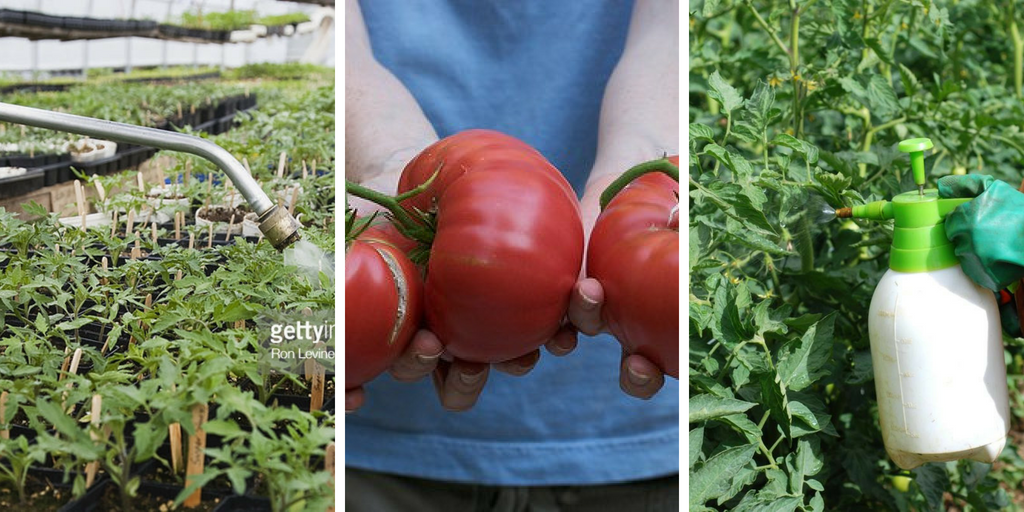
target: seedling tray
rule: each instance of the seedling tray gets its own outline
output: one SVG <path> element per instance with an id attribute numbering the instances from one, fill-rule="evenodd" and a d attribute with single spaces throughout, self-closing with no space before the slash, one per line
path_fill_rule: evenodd
<path id="1" fill-rule="evenodd" d="M 42 169 L 28 170 L 24 175 L 22 175 L 5 178 L 0 179 L 0 199 L 15 197 L 33 192 L 45 186 L 46 178 L 46 171 Z"/>

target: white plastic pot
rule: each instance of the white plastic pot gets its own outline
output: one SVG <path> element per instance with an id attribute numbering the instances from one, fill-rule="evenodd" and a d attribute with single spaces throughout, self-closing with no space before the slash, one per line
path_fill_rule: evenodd
<path id="1" fill-rule="evenodd" d="M 258 38 L 257 34 L 251 30 L 234 30 L 230 34 L 229 42 L 234 43 L 250 43 L 256 41 Z"/>
<path id="2" fill-rule="evenodd" d="M 268 30 L 267 26 L 261 25 L 255 25 L 250 25 L 249 30 L 254 33 L 258 37 L 266 37 Z"/>
<path id="3" fill-rule="evenodd" d="M 112 221 L 110 214 L 106 213 L 95 213 L 86 215 L 86 228 L 94 227 L 109 226 Z M 63 224 L 72 227 L 81 227 L 82 223 L 81 216 L 76 216 L 60 218 L 57 220 Z"/>
<path id="4" fill-rule="evenodd" d="M 243 235 L 247 237 L 257 237 L 261 236 L 261 232 L 259 228 L 258 216 L 254 213 L 247 213 L 243 220 L 242 229 Z"/>
<path id="5" fill-rule="evenodd" d="M 311 21 L 307 22 L 299 23 L 296 27 L 295 32 L 298 34 L 302 34 L 311 33 L 315 31 L 317 27 L 317 24 Z"/>
<path id="6" fill-rule="evenodd" d="M 291 25 L 285 25 L 282 32 L 284 36 L 290 36 L 294 34 L 295 32 L 295 27 Z"/>
<path id="7" fill-rule="evenodd" d="M 116 153 L 117 143 L 110 141 L 88 138 L 84 138 L 65 145 L 64 150 L 70 153 L 72 162 L 79 163 L 87 163 L 111 157 Z"/>
<path id="8" fill-rule="evenodd" d="M 164 186 L 156 186 L 151 189 L 147 196 L 146 200 L 149 206 L 148 210 L 143 212 L 136 212 L 138 218 L 144 215 L 147 219 L 143 222 L 155 222 L 160 224 L 172 221 L 176 211 L 183 210 L 187 211 L 191 203 L 190 199 L 186 197 L 176 197 L 179 195 L 176 188 Z"/>
<path id="9" fill-rule="evenodd" d="M 27 172 L 27 168 L 17 167 L 0 167 L 0 179 L 13 177 L 23 175 Z"/>
<path id="10" fill-rule="evenodd" d="M 900 468 L 911 469 L 925 463 L 968 459 L 988 463 L 994 462 L 1002 451 L 1010 425 L 1010 417 L 1000 319 L 993 293 L 977 285 L 958 266 L 911 274 L 888 269 L 874 291 L 869 310 L 869 333 L 880 422 L 886 451 Z"/>

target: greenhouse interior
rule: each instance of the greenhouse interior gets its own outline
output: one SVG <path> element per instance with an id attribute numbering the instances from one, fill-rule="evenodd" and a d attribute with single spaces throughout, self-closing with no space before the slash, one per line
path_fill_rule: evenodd
<path id="1" fill-rule="evenodd" d="M 335 1 L 217 0 L 0 0 L 0 305 L 0 510 L 175 510 L 260 511 L 333 510 L 335 430 L 333 357 L 335 216 Z"/>

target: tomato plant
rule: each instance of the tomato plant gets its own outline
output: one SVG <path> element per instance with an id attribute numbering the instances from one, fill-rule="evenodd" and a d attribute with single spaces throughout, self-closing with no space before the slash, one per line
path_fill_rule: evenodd
<path id="1" fill-rule="evenodd" d="M 690 3 L 689 254 L 690 509 L 773 510 L 995 510 L 1024 504 L 1017 490 L 1024 475 L 1024 460 L 1019 456 L 1022 408 L 1016 408 L 1008 446 L 994 466 L 965 461 L 925 465 L 903 474 L 885 454 L 878 421 L 867 329 L 868 306 L 875 286 L 886 269 L 892 227 L 884 224 L 823 222 L 823 204 L 836 208 L 890 197 L 913 188 L 908 161 L 895 147 L 907 137 L 931 137 L 937 148 L 926 164 L 930 182 L 950 173 L 983 172 L 1019 185 L 1024 158 L 1024 107 L 1021 103 L 1024 47 L 1018 28 L 1017 2 L 765 1 L 704 0 Z M 1005 337 L 1008 361 L 1021 352 L 1024 339 Z M 1024 379 L 1012 365 L 1009 384 L 1018 391 Z"/>
<path id="2" fill-rule="evenodd" d="M 422 309 L 422 281 L 419 271 L 402 251 L 384 238 L 366 230 L 374 218 L 359 220 L 350 211 L 349 228 L 352 232 L 346 242 L 346 302 L 345 323 L 346 342 L 346 390 L 364 384 L 383 372 L 406 347 L 419 326 Z"/>
<path id="3" fill-rule="evenodd" d="M 583 234 L 579 204 L 568 182 L 539 152 L 513 137 L 489 130 L 467 130 L 440 140 L 425 149 L 405 166 L 399 184 L 401 207 L 393 200 L 349 183 L 349 192 L 390 207 L 398 227 L 429 250 L 424 288 L 426 326 L 438 336 L 452 356 L 474 362 L 499 362 L 525 355 L 547 341 L 559 329 L 582 264 Z"/>
<path id="4" fill-rule="evenodd" d="M 679 329 L 678 322 L 679 295 L 678 284 L 679 249 L 678 244 L 678 155 L 669 158 L 637 166 L 622 177 L 627 180 L 635 177 L 637 172 L 645 172 L 620 190 L 622 182 L 613 183 L 606 192 L 611 198 L 602 198 L 602 211 L 593 228 L 587 252 L 587 274 L 601 282 L 605 296 L 602 315 L 608 328 L 629 352 L 644 355 L 670 376 L 678 378 Z M 668 173 L 675 172 L 676 180 L 658 170 Z"/>

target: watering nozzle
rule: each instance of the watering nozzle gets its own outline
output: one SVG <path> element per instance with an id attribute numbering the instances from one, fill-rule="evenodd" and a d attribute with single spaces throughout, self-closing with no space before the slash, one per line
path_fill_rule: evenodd
<path id="1" fill-rule="evenodd" d="M 223 170 L 257 215 L 260 222 L 259 228 L 269 242 L 280 251 L 300 239 L 299 229 L 300 225 L 292 215 L 272 202 L 246 169 L 227 151 L 209 140 L 176 132 L 132 125 L 4 103 L 0 102 L 0 121 L 8 122 L 122 142 L 193 154 L 209 160 Z"/>
<path id="2" fill-rule="evenodd" d="M 933 142 L 928 138 L 915 138 L 901 141 L 898 146 L 898 151 L 910 154 L 911 168 L 915 184 L 917 184 L 920 196 L 924 196 L 924 189 L 926 180 L 924 166 L 924 151 L 933 148 Z"/>

